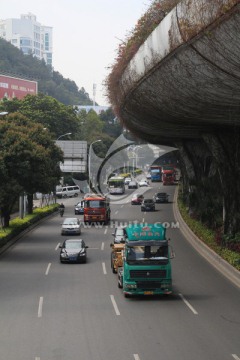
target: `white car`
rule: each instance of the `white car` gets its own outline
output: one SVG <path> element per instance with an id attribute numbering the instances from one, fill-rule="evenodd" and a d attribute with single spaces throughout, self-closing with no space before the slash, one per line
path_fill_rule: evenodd
<path id="1" fill-rule="evenodd" d="M 130 177 L 126 177 L 124 182 L 126 186 L 127 185 L 130 183 L 132 179 Z"/>
<path id="2" fill-rule="evenodd" d="M 148 186 L 148 181 L 144 179 L 140 180 L 138 184 L 140 188 L 141 187 Z"/>
<path id="3" fill-rule="evenodd" d="M 65 218 L 63 223 L 62 225 L 61 234 L 64 235 L 80 235 L 81 233 L 81 224 L 79 219 L 77 218 Z"/>

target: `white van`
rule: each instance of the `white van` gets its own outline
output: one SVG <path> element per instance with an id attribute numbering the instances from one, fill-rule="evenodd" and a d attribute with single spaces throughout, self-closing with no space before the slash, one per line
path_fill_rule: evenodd
<path id="1" fill-rule="evenodd" d="M 64 186 L 60 188 L 58 187 L 56 190 L 56 196 L 59 198 L 76 197 L 80 194 L 80 190 L 79 186 L 75 185 L 73 186 Z"/>

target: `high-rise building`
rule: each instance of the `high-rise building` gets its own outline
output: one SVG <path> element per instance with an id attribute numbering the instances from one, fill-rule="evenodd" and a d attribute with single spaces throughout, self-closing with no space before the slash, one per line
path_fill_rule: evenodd
<path id="1" fill-rule="evenodd" d="M 29 13 L 21 15 L 20 19 L 10 19 L 0 20 L 0 37 L 4 38 L 5 40 L 11 42 L 15 46 L 22 50 L 24 54 L 31 54 L 39 59 L 44 59 L 47 65 L 52 66 L 52 27 L 46 26 L 41 25 L 37 20 L 34 14 Z"/>

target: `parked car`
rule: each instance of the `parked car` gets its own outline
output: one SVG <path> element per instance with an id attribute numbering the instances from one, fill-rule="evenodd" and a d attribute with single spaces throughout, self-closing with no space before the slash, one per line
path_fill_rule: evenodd
<path id="1" fill-rule="evenodd" d="M 130 177 L 126 177 L 124 181 L 125 185 L 128 185 L 131 181 L 132 179 Z"/>
<path id="2" fill-rule="evenodd" d="M 134 194 L 131 200 L 131 204 L 134 205 L 141 205 L 142 201 L 144 200 L 144 196 L 141 194 Z"/>
<path id="3" fill-rule="evenodd" d="M 138 182 L 139 187 L 140 187 L 148 186 L 148 181 L 145 179 L 143 179 Z"/>
<path id="4" fill-rule="evenodd" d="M 130 181 L 128 185 L 128 189 L 137 189 L 138 187 L 138 185 L 136 181 Z"/>
<path id="5" fill-rule="evenodd" d="M 60 262 L 62 263 L 66 262 L 70 263 L 71 262 L 75 262 L 79 263 L 81 262 L 86 263 L 87 255 L 87 250 L 88 246 L 86 246 L 84 241 L 81 239 L 66 239 L 60 247 L 61 251 L 60 252 Z"/>
<path id="6" fill-rule="evenodd" d="M 114 237 L 114 244 L 116 244 L 125 243 L 126 239 L 127 236 L 126 231 L 123 227 L 116 227 L 113 233 L 112 234 Z"/>
<path id="7" fill-rule="evenodd" d="M 157 192 L 159 193 L 155 193 L 154 197 L 153 195 L 153 201 L 154 199 L 155 203 L 167 203 L 168 201 L 169 195 L 165 192 Z"/>
<path id="8" fill-rule="evenodd" d="M 83 200 L 81 201 L 76 204 L 74 210 L 75 208 L 75 215 L 79 214 L 83 214 L 84 212 L 84 202 Z"/>
<path id="9" fill-rule="evenodd" d="M 153 199 L 144 199 L 141 205 L 141 211 L 155 211 L 155 203 Z"/>
<path id="10" fill-rule="evenodd" d="M 64 235 L 72 234 L 76 235 L 80 235 L 81 233 L 81 224 L 79 219 L 77 218 L 65 218 L 63 223 L 62 225 L 61 234 Z"/>

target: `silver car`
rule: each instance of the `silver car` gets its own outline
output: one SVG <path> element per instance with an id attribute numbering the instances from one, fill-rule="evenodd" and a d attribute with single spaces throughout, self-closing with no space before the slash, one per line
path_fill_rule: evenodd
<path id="1" fill-rule="evenodd" d="M 64 235 L 80 235 L 81 233 L 81 224 L 79 219 L 77 218 L 65 218 L 63 223 L 62 225 L 61 234 Z"/>

